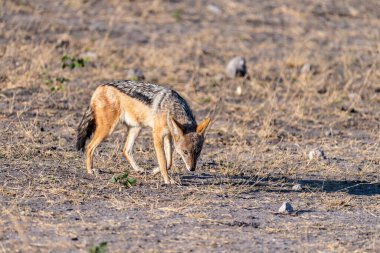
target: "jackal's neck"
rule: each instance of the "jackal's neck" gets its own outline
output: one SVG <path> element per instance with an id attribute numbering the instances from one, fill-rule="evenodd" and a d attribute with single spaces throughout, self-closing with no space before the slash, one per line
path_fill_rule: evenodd
<path id="1" fill-rule="evenodd" d="M 197 124 L 195 120 L 195 118 L 192 112 L 190 107 L 184 98 L 181 97 L 177 92 L 173 90 L 169 90 L 168 93 L 163 99 L 160 107 L 164 110 L 168 112 L 169 116 L 173 117 L 176 121 L 177 121 L 184 127 L 186 132 L 192 132 L 196 130 Z"/>

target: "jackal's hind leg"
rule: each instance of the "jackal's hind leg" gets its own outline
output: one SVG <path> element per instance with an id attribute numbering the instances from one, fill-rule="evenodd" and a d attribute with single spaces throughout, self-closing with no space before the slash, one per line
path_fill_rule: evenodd
<path id="1" fill-rule="evenodd" d="M 129 162 L 134 170 L 138 172 L 145 172 L 143 171 L 145 170 L 138 166 L 133 156 L 133 148 L 135 141 L 139 134 L 141 130 L 141 127 L 133 127 L 129 128 L 128 134 L 125 145 L 123 151 L 123 153 L 126 158 Z"/>
<path id="2" fill-rule="evenodd" d="M 93 170 L 93 156 L 94 152 L 97 147 L 112 131 L 112 126 L 107 125 L 103 125 L 97 127 L 93 136 L 90 142 L 87 146 L 86 151 L 86 164 L 87 172 L 90 174 L 97 174 L 97 170 Z"/>

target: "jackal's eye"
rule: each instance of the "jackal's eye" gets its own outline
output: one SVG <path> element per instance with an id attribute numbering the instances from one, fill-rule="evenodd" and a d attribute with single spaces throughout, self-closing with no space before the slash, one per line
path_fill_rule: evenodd
<path id="1" fill-rule="evenodd" d="M 186 150 L 182 152 L 186 155 L 188 155 L 188 151 L 187 152 Z"/>

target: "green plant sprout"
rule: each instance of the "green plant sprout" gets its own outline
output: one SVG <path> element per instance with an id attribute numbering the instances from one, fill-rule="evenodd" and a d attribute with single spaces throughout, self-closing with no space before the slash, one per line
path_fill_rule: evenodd
<path id="1" fill-rule="evenodd" d="M 128 188 L 131 187 L 136 184 L 137 180 L 134 178 L 129 177 L 128 172 L 124 172 L 123 174 L 119 176 L 113 175 L 112 179 L 111 177 L 111 182 L 114 183 L 119 183 L 123 185 Z"/>

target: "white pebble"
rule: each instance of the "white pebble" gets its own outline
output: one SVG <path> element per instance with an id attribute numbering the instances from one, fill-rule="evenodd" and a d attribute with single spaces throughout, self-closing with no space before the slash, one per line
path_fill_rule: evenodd
<path id="1" fill-rule="evenodd" d="M 235 94 L 236 92 L 236 95 L 240 96 L 242 94 L 242 90 L 241 86 L 238 86 L 236 89 Z"/>
<path id="2" fill-rule="evenodd" d="M 303 189 L 301 184 L 295 184 L 292 188 L 292 190 L 297 191 L 302 191 Z"/>
<path id="3" fill-rule="evenodd" d="M 222 14 L 222 10 L 217 6 L 213 4 L 209 4 L 207 7 L 207 10 L 211 12 L 216 15 L 218 15 Z"/>
<path id="4" fill-rule="evenodd" d="M 314 149 L 310 151 L 308 155 L 309 160 L 318 159 L 327 159 L 327 157 L 325 155 L 324 151 L 321 149 Z"/>
<path id="5" fill-rule="evenodd" d="M 303 67 L 302 67 L 300 72 L 303 74 L 309 73 L 311 70 L 311 65 L 307 63 L 308 64 L 304 64 Z"/>

